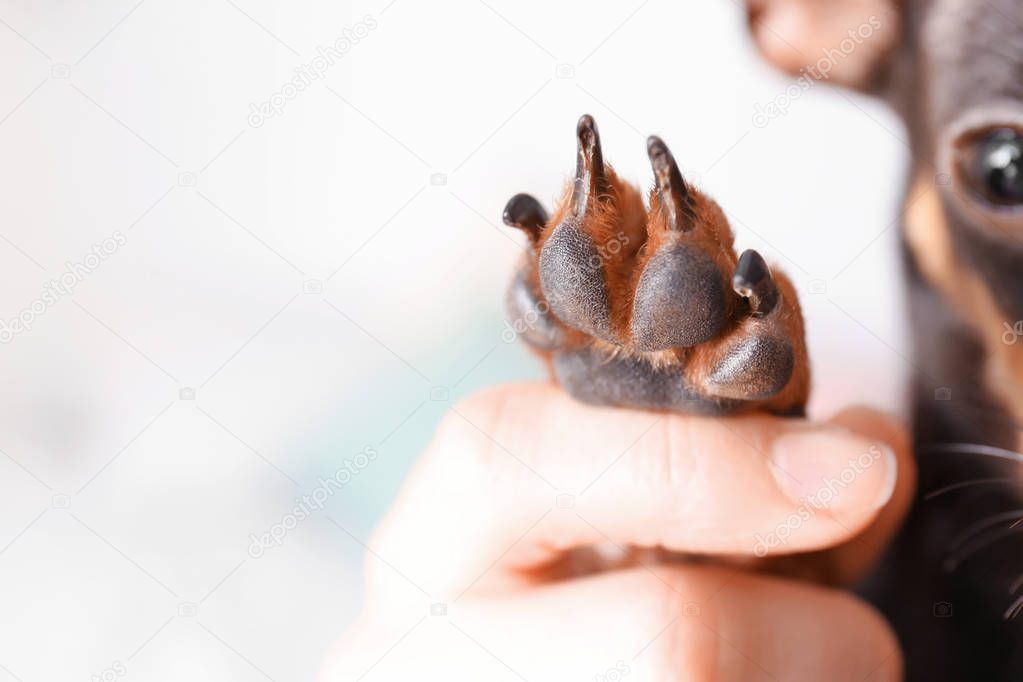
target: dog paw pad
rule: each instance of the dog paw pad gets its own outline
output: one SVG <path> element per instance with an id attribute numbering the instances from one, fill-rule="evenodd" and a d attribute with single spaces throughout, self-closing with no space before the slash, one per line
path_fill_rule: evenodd
<path id="1" fill-rule="evenodd" d="M 655 181 L 645 208 L 639 191 L 620 180 L 605 160 L 593 117 L 582 116 L 577 127 L 576 173 L 552 216 L 531 195 L 515 195 L 505 207 L 504 221 L 528 234 L 531 248 L 509 291 L 507 305 L 511 319 L 521 319 L 536 309 L 532 326 L 520 334 L 529 345 L 549 359 L 554 376 L 574 397 L 589 403 L 712 414 L 758 408 L 782 414 L 800 414 L 807 398 L 809 379 L 801 313 L 793 287 L 783 275 L 774 275 L 760 254 L 750 249 L 736 258 L 731 229 L 723 212 L 714 202 L 685 181 L 667 145 L 657 136 L 648 139 L 647 151 Z"/>

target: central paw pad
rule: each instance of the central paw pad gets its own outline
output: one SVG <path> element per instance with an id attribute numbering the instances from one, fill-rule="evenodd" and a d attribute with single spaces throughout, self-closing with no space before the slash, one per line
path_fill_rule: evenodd
<path id="1" fill-rule="evenodd" d="M 670 151 L 660 138 L 650 137 L 647 150 L 656 181 L 645 206 L 639 190 L 621 180 L 604 161 L 598 130 L 588 114 L 578 123 L 576 173 L 552 217 L 534 197 L 519 193 L 505 207 L 504 222 L 527 233 L 531 245 L 506 297 L 509 318 L 527 344 L 547 360 L 555 378 L 575 397 L 589 403 L 714 414 L 757 408 L 781 414 L 801 414 L 807 398 L 809 379 L 801 313 L 793 287 L 782 274 L 773 274 L 759 254 L 749 249 L 736 259 L 730 226 L 718 205 L 685 182 Z"/>

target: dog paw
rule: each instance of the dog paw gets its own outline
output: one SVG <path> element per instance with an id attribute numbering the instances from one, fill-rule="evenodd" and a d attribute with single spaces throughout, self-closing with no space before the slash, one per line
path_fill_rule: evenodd
<path id="1" fill-rule="evenodd" d="M 731 227 L 718 205 L 684 180 L 670 151 L 660 138 L 650 137 L 647 150 L 655 179 L 646 207 L 638 189 L 620 179 L 604 160 L 598 130 L 592 118 L 586 114 L 578 122 L 576 171 L 553 216 L 531 195 L 518 194 L 504 207 L 504 222 L 526 233 L 530 244 L 507 293 L 506 306 L 512 329 L 546 361 L 555 379 L 576 398 L 588 403 L 712 414 L 761 409 L 780 414 L 801 414 L 808 396 L 809 374 L 801 312 L 793 286 L 782 273 L 773 273 L 758 252 L 748 250 L 736 258 Z"/>

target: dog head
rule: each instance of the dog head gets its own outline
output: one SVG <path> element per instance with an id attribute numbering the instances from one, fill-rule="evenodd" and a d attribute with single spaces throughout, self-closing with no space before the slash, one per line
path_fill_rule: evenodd
<path id="1" fill-rule="evenodd" d="M 954 384 L 980 384 L 988 399 L 1015 425 L 1023 424 L 1023 20 L 1017 0 L 749 0 L 749 24 L 758 48 L 769 62 L 795 75 L 819 79 L 882 96 L 903 116 L 907 127 L 911 167 L 903 218 L 910 270 L 923 286 L 939 297 L 947 314 L 917 313 L 913 321 L 917 336 L 942 337 L 943 346 L 918 342 L 918 355 L 936 383 L 946 383 L 954 398 L 962 394 Z M 950 333 L 969 338 L 976 345 L 969 366 L 957 366 L 947 351 Z M 1017 450 L 1023 449 L 1017 435 L 1014 442 L 999 443 Z"/>
<path id="2" fill-rule="evenodd" d="M 915 508 L 879 573 L 872 593 L 903 638 L 909 679 L 1019 680 L 1023 674 L 1023 629 L 1005 623 L 1023 624 L 1023 579 L 1020 574 L 1023 533 L 1019 510 L 1023 503 L 1023 364 L 1023 18 L 1018 0 L 748 0 L 750 28 L 761 52 L 773 64 L 800 77 L 814 78 L 885 97 L 905 120 L 911 162 L 902 219 L 915 364 L 914 433 L 918 454 L 920 492 Z M 920 608 L 934 602 L 933 616 Z"/>

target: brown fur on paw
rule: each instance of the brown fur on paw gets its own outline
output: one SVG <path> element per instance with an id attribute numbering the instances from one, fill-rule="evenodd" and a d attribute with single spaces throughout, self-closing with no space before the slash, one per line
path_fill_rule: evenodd
<path id="1" fill-rule="evenodd" d="M 504 215 L 505 224 L 524 230 L 531 246 L 511 285 L 507 299 L 509 316 L 525 341 L 546 360 L 554 376 L 574 397 L 589 403 L 714 414 L 758 408 L 781 414 L 801 414 L 808 396 L 809 372 L 800 307 L 791 283 L 781 273 L 774 273 L 754 250 L 736 258 L 731 227 L 718 205 L 684 180 L 667 146 L 656 136 L 648 140 L 648 152 L 655 177 L 647 211 L 638 189 L 620 179 L 605 161 L 594 119 L 585 114 L 577 124 L 577 171 L 551 217 L 534 198 L 519 193 L 508 203 Z"/>

